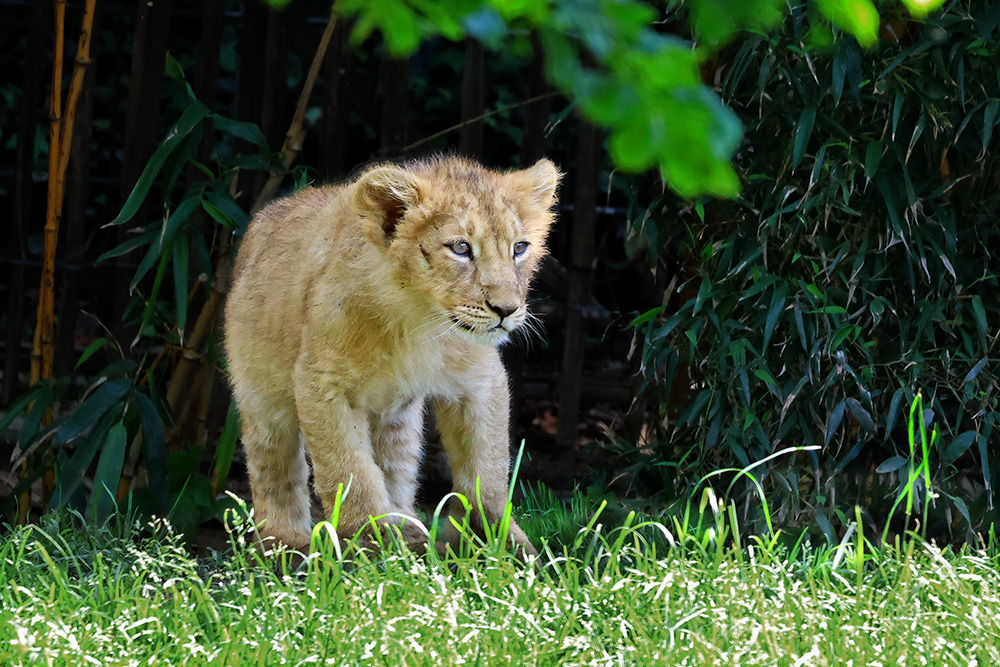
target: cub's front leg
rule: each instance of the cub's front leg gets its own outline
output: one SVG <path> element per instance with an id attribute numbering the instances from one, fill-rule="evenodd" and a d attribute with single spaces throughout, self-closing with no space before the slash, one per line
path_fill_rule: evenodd
<path id="1" fill-rule="evenodd" d="M 383 472 L 376 461 L 370 420 L 367 412 L 353 404 L 352 397 L 344 389 L 337 375 L 316 368 L 304 360 L 300 360 L 295 371 L 295 399 L 301 430 L 312 461 L 315 492 L 321 499 L 325 515 L 329 518 L 335 509 L 338 485 L 343 484 L 346 491 L 341 500 L 336 531 L 342 537 L 350 537 L 370 525 L 370 518 L 408 510 L 394 503 Z M 404 541 L 416 547 L 426 544 L 426 536 L 411 522 L 404 522 L 400 527 Z M 402 523 L 402 517 L 393 516 L 378 520 L 381 525 Z M 365 541 L 371 543 L 370 534 Z"/>
<path id="2" fill-rule="evenodd" d="M 509 480 L 509 396 L 505 373 L 499 359 L 494 358 L 488 384 L 453 401 L 438 398 L 434 403 L 437 425 L 452 470 L 454 490 L 467 498 L 473 509 L 472 528 L 482 535 L 482 521 L 496 526 L 503 515 L 507 499 Z M 509 529 L 509 538 L 516 550 L 524 555 L 538 554 L 522 529 L 512 520 Z M 464 509 L 459 503 L 452 501 L 451 515 L 461 520 Z M 481 516 L 478 509 L 480 499 L 485 516 Z M 479 496 L 477 500 L 477 479 Z"/>

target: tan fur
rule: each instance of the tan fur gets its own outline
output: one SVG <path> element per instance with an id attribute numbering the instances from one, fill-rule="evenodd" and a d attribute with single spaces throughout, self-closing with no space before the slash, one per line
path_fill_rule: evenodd
<path id="1" fill-rule="evenodd" d="M 307 547 L 310 533 L 307 450 L 312 460 L 315 488 L 329 517 L 333 510 L 338 484 L 351 485 L 340 509 L 338 533 L 349 536 L 365 526 L 370 517 L 396 512 L 412 517 L 425 401 L 433 402 L 439 430 L 452 467 L 455 490 L 473 500 L 478 479 L 486 520 L 494 523 L 504 510 L 509 474 L 507 380 L 496 349 L 525 320 L 528 283 L 544 251 L 559 173 L 546 159 L 527 170 L 499 174 L 459 157 L 371 167 L 350 184 L 305 189 L 258 212 L 242 241 L 226 312 L 225 342 L 233 388 L 239 407 L 256 516 L 265 534 L 297 548 Z M 403 536 L 415 545 L 425 540 L 411 522 L 403 522 Z M 522 530 L 513 524 L 512 541 L 529 552 L 534 551 Z M 470 245 L 472 258 L 459 256 L 462 240 Z M 529 242 L 522 256 L 515 257 L 515 243 Z"/>

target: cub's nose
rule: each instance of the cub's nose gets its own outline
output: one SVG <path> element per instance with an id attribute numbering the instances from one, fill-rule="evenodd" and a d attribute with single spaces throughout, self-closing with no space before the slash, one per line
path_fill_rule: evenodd
<path id="1" fill-rule="evenodd" d="M 517 306 L 515 306 L 504 304 L 497 305 L 486 301 L 486 305 L 498 315 L 502 321 L 517 310 Z"/>

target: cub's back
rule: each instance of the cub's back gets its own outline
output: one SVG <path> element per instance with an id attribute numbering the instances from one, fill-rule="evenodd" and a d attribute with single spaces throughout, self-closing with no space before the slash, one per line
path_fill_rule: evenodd
<path id="1" fill-rule="evenodd" d="M 351 220 L 346 220 L 342 197 L 344 187 L 329 186 L 317 188 L 308 188 L 270 204 L 257 213 L 247 230 L 240 245 L 225 313 L 225 346 L 231 372 L 256 376 L 254 384 L 271 383 L 286 384 L 298 354 L 305 313 L 305 293 L 310 279 L 320 271 L 341 235 L 350 228 Z"/>

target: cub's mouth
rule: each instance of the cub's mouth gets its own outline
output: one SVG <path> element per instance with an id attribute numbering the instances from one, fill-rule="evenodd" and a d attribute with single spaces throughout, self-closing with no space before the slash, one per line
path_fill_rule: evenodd
<path id="1" fill-rule="evenodd" d="M 509 330 L 502 325 L 502 320 L 493 324 L 488 324 L 474 325 L 464 321 L 455 315 L 451 314 L 450 319 L 458 328 L 467 333 L 473 338 L 480 342 L 485 342 L 491 344 L 499 344 L 506 341 L 514 327 Z"/>

